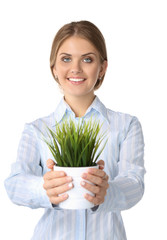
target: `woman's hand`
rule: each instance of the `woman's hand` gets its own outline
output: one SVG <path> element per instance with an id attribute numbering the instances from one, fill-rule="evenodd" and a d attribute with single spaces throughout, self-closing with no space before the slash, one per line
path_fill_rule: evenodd
<path id="1" fill-rule="evenodd" d="M 44 178 L 44 182 L 43 186 L 46 191 L 47 195 L 48 196 L 51 203 L 56 205 L 65 200 L 68 198 L 68 194 L 66 193 L 65 192 L 72 188 L 73 188 L 72 179 L 71 177 L 66 176 L 65 172 L 61 171 L 53 171 L 54 163 L 54 161 L 50 159 L 48 159 L 47 162 L 47 167 L 52 170 L 48 172 L 44 175 L 43 180 Z M 60 196 L 58 195 L 61 194 Z"/>
<path id="2" fill-rule="evenodd" d="M 95 196 L 94 197 L 89 194 L 85 194 L 85 198 L 89 201 L 93 203 L 95 204 L 93 205 L 98 205 L 104 202 L 105 196 L 107 192 L 107 190 L 109 186 L 108 181 L 109 177 L 107 175 L 103 170 L 104 168 L 104 162 L 105 161 L 101 160 L 97 163 L 99 165 L 99 169 L 91 168 L 89 169 L 87 173 L 83 173 L 82 178 L 89 181 L 95 185 L 90 184 L 85 181 L 82 181 L 81 184 L 84 188 L 95 194 Z"/>

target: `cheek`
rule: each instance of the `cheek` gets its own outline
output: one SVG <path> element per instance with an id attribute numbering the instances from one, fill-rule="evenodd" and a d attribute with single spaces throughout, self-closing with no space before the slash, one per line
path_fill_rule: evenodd
<path id="1" fill-rule="evenodd" d="M 67 67 L 60 66 L 60 68 L 58 65 L 57 70 L 58 68 L 57 73 L 57 75 L 60 76 L 65 76 L 68 70 Z"/>
<path id="2" fill-rule="evenodd" d="M 96 68 L 92 69 L 90 73 L 92 77 L 93 77 L 97 79 L 99 75 L 99 68 L 95 67 Z"/>

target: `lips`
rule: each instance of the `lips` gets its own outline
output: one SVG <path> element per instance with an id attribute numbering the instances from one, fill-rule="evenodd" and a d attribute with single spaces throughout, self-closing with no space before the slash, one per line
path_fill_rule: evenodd
<path id="1" fill-rule="evenodd" d="M 85 78 L 67 78 L 68 80 L 72 82 L 77 82 L 75 83 L 79 82 L 82 82 L 86 80 Z"/>

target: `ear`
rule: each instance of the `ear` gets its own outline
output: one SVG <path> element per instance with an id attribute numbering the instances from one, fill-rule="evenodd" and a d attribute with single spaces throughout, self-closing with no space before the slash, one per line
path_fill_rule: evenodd
<path id="1" fill-rule="evenodd" d="M 52 70 L 55 77 L 56 79 L 57 75 L 57 72 L 54 66 L 52 69 Z"/>
<path id="2" fill-rule="evenodd" d="M 107 70 L 108 64 L 107 60 L 104 60 L 101 66 L 100 75 L 101 77 L 105 74 Z"/>

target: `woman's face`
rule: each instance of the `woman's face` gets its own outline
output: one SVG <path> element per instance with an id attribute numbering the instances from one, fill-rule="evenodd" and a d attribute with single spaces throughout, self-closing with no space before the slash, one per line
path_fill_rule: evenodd
<path id="1" fill-rule="evenodd" d="M 87 40 L 77 36 L 72 36 L 64 41 L 60 47 L 58 51 L 56 60 L 53 72 L 58 78 L 60 84 L 63 90 L 65 97 L 89 97 L 94 96 L 94 88 L 98 78 L 103 76 L 106 70 L 107 62 L 105 61 L 101 64 L 99 54 L 95 47 Z"/>

